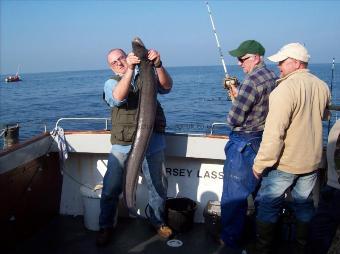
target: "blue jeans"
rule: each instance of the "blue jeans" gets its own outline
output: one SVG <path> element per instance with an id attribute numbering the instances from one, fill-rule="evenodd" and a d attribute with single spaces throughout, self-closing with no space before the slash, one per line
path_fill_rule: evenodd
<path id="1" fill-rule="evenodd" d="M 254 176 L 252 172 L 253 162 L 259 148 L 262 137 L 262 132 L 250 133 L 232 132 L 229 136 L 230 140 L 226 145 L 225 150 L 226 158 L 223 171 L 224 172 L 222 197 L 221 202 L 221 227 L 222 225 L 221 236 L 222 240 L 229 246 L 233 248 L 237 248 L 243 232 L 246 217 L 247 207 L 247 197 L 255 191 L 258 184 L 258 180 Z"/>
<path id="2" fill-rule="evenodd" d="M 112 150 L 109 155 L 107 169 L 103 181 L 103 188 L 100 202 L 101 210 L 99 218 L 99 222 L 100 228 L 109 228 L 113 227 L 120 194 L 122 193 L 124 172 L 124 165 L 127 158 L 128 154 L 119 152 Z M 153 226 L 157 227 L 164 224 L 164 210 L 167 193 L 167 182 L 164 161 L 164 152 L 162 150 L 146 157 L 146 160 L 143 161 L 143 173 L 147 184 L 149 196 L 149 207 L 150 221 Z"/>
<path id="3" fill-rule="evenodd" d="M 261 184 L 256 200 L 258 204 L 257 219 L 262 222 L 269 223 L 276 223 L 282 210 L 285 199 L 285 194 L 288 189 L 291 188 L 291 193 L 293 200 L 293 208 L 296 219 L 302 222 L 309 222 L 314 214 L 314 205 L 312 197 L 312 190 L 317 179 L 317 171 L 311 172 L 312 173 L 298 175 L 285 172 L 278 169 L 273 168 L 264 172 Z"/>
<path id="4" fill-rule="evenodd" d="M 337 228 L 340 224 L 340 190 L 329 186 L 325 186 L 322 190 L 320 194 L 320 199 L 316 213 L 312 219 L 310 224 L 309 237 L 307 244 L 308 253 L 313 254 L 327 254 L 329 248 L 336 233 Z"/>

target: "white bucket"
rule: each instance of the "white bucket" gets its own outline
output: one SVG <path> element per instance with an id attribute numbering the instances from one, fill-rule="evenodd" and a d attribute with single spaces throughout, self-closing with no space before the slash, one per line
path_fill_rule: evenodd
<path id="1" fill-rule="evenodd" d="M 99 224 L 100 204 L 100 199 L 102 190 L 101 189 L 95 190 L 89 189 L 88 187 L 82 186 L 81 185 L 80 190 L 82 196 L 84 212 L 84 223 L 86 228 L 90 230 L 97 231 L 99 230 Z"/>

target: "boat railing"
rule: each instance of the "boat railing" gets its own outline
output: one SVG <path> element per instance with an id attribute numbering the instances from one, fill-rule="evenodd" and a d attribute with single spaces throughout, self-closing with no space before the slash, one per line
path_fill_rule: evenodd
<path id="1" fill-rule="evenodd" d="M 111 118 L 105 118 L 89 117 L 80 117 L 78 118 L 61 118 L 57 120 L 55 127 L 57 129 L 61 122 L 64 121 L 72 121 L 76 120 L 85 121 L 83 120 L 90 121 L 88 120 L 93 121 L 98 121 L 100 120 L 105 121 L 105 129 L 103 130 L 108 130 L 108 125 L 111 120 Z"/>
<path id="2" fill-rule="evenodd" d="M 55 125 L 55 128 L 59 127 L 61 122 L 64 121 L 72 121 L 77 120 L 82 121 L 86 120 L 95 121 L 101 120 L 105 121 L 105 130 L 108 130 L 108 126 L 110 121 L 111 121 L 111 118 L 105 118 L 87 117 L 80 117 L 78 118 L 62 118 L 58 119 Z M 211 124 L 210 130 L 210 134 L 212 135 L 217 126 L 227 126 L 225 127 L 229 126 L 225 123 L 217 122 L 215 122 Z"/>
<path id="3" fill-rule="evenodd" d="M 211 124 L 210 131 L 210 135 L 212 135 L 214 130 L 217 126 L 224 126 L 228 127 L 227 123 L 217 122 L 215 122 Z"/>

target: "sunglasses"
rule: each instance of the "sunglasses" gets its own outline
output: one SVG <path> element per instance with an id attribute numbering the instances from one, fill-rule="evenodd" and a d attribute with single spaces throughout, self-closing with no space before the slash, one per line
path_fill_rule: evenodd
<path id="1" fill-rule="evenodd" d="M 110 65 L 114 67 L 118 65 L 118 62 L 122 62 L 122 59 L 123 61 L 126 57 L 122 55 L 123 56 L 121 56 L 116 60 L 111 62 Z"/>
<path id="2" fill-rule="evenodd" d="M 248 56 L 250 57 L 242 58 L 238 58 L 238 61 L 242 64 L 248 59 L 252 57 L 253 56 Z"/>

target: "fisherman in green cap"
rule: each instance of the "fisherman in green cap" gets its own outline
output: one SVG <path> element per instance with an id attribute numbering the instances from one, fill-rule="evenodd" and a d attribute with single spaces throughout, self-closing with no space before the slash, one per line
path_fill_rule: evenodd
<path id="1" fill-rule="evenodd" d="M 229 52 L 233 56 L 237 58 L 238 64 L 243 70 L 246 75 L 243 81 L 238 87 L 232 86 L 229 89 L 229 93 L 232 100 L 232 106 L 227 117 L 227 121 L 231 129 L 229 140 L 225 148 L 226 158 L 224 166 L 223 192 L 221 202 L 221 220 L 222 224 L 221 239 L 226 246 L 235 249 L 240 248 L 241 236 L 243 232 L 247 211 L 247 197 L 255 192 L 258 182 L 252 172 L 253 161 L 255 157 L 261 142 L 266 118 L 268 111 L 268 100 L 270 92 L 276 87 L 275 83 L 277 76 L 265 66 L 263 59 L 265 48 L 258 42 L 254 40 L 248 40 L 241 43 L 238 48 Z"/>

